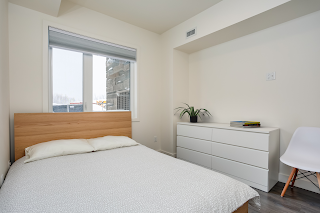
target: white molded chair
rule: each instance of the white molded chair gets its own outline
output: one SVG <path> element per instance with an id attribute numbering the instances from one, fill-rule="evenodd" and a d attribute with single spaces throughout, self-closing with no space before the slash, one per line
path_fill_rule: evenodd
<path id="1" fill-rule="evenodd" d="M 298 174 L 299 169 L 309 171 L 309 175 L 317 175 L 317 179 L 320 187 L 320 128 L 314 127 L 300 127 L 296 129 L 293 135 L 289 145 L 285 153 L 280 158 L 281 162 L 289 166 L 293 167 L 292 171 L 284 188 L 280 196 L 283 197 L 292 179 L 292 183 L 291 187 L 293 187 L 295 181 Z"/>

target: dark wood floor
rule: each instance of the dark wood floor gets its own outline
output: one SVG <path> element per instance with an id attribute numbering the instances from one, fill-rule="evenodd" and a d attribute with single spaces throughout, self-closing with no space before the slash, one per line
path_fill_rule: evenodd
<path id="1" fill-rule="evenodd" d="M 255 189 L 260 195 L 261 206 L 261 210 L 255 208 L 249 205 L 249 213 L 256 213 L 260 212 L 267 213 L 272 212 L 272 213 L 276 212 L 285 213 L 294 213 L 298 212 L 305 213 L 320 213 L 320 194 L 319 194 L 295 187 L 292 189 L 289 187 L 283 199 L 280 195 L 285 183 L 278 182 L 272 190 L 268 193 Z"/>

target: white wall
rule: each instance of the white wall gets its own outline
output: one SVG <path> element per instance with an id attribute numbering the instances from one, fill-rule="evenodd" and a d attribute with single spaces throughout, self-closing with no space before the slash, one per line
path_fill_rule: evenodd
<path id="1" fill-rule="evenodd" d="M 245 0 L 241 1 L 233 0 L 224 0 L 210 8 L 162 34 L 162 52 L 163 58 L 162 85 L 162 101 L 161 134 L 162 140 L 161 149 L 174 156 L 176 149 L 176 123 L 179 119 L 173 115 L 173 109 L 178 106 L 181 101 L 188 101 L 192 106 L 208 108 L 214 115 L 210 122 L 228 122 L 232 120 L 239 120 L 248 119 L 261 121 L 263 125 L 281 127 L 281 154 L 283 154 L 295 129 L 299 126 L 320 126 L 319 111 L 320 100 L 318 96 L 320 76 L 318 58 L 320 50 L 319 45 L 319 12 L 302 17 L 265 30 L 191 54 L 187 59 L 184 53 L 174 49 L 187 43 L 235 24 L 287 2 L 286 0 L 259 1 Z M 290 172 L 290 168 L 281 163 L 279 180 L 285 182 Z M 185 38 L 185 31 L 197 26 L 197 35 L 188 39 Z M 268 82 L 265 79 L 266 73 L 277 71 L 277 80 Z M 298 180 L 295 185 L 311 190 L 316 188 L 302 180 Z M 257 106 L 248 108 L 249 104 Z M 184 76 L 189 72 L 188 78 Z M 188 88 L 187 93 L 184 88 Z"/>
<path id="2" fill-rule="evenodd" d="M 186 106 L 182 103 L 189 103 L 189 54 L 177 50 L 173 50 L 173 71 L 174 69 L 173 76 L 173 92 L 172 90 L 173 98 L 173 108 L 181 107 L 182 106 Z M 189 121 L 189 119 L 186 115 L 181 119 L 179 116 L 179 112 L 174 114 L 173 119 L 173 137 L 172 142 L 173 140 L 172 147 L 174 151 L 176 148 L 177 127 L 176 123 L 178 122 L 185 121 Z M 174 112 L 177 112 L 175 109 Z M 173 112 L 171 112 L 171 116 L 172 114 Z"/>
<path id="3" fill-rule="evenodd" d="M 161 142 L 159 122 L 160 119 L 158 109 L 160 101 L 159 99 L 161 70 L 160 67 L 160 35 L 148 31 L 91 10 L 64 1 L 64 4 L 59 17 L 54 17 L 13 4 L 9 3 L 9 32 L 10 40 L 9 44 L 10 52 L 10 111 L 11 129 L 13 122 L 13 114 L 23 112 L 27 113 L 36 112 L 43 112 L 43 71 L 42 67 L 43 59 L 43 47 L 42 38 L 44 21 L 52 22 L 102 37 L 109 41 L 117 41 L 121 44 L 131 44 L 138 47 L 139 55 L 138 62 L 138 92 L 139 116 L 140 122 L 133 122 L 133 138 L 139 142 L 151 148 L 158 150 Z M 158 142 L 154 143 L 154 136 L 158 136 Z"/>
<path id="4" fill-rule="evenodd" d="M 8 60 L 9 62 L 8 35 L 8 0 L 0 0 L 0 176 L 6 174 L 8 168 L 9 154 L 9 94 L 9 65 Z M 2 184 L 2 180 L 0 177 L 0 185 Z"/>
<path id="5" fill-rule="evenodd" d="M 313 126 L 320 127 L 320 65 L 319 61 L 320 51 L 320 11 L 308 15 L 244 37 L 225 43 L 194 53 L 189 55 L 189 101 L 196 106 L 206 107 L 214 115 L 210 121 L 226 123 L 232 120 L 254 120 L 261 121 L 262 126 L 280 127 L 280 156 L 284 153 L 296 128 L 300 126 Z M 281 163 L 280 168 L 280 180 L 285 181 L 291 169 Z M 276 72 L 276 81 L 266 81 L 267 72 Z"/>
<path id="6" fill-rule="evenodd" d="M 289 1 L 290 0 L 262 0 L 258 1 L 252 0 L 224 0 L 169 30 L 161 35 L 162 67 L 161 100 L 161 139 L 162 137 L 161 149 L 165 152 L 175 156 L 176 150 L 176 122 L 180 120 L 172 114 L 174 114 L 173 109 L 178 106 L 181 106 L 183 101 L 188 101 L 188 92 L 180 88 L 188 88 L 188 82 L 186 78 L 177 78 L 177 76 L 181 76 L 184 70 L 185 75 L 187 75 L 189 69 L 184 68 L 188 62 L 181 59 L 185 58 L 184 53 L 173 49 L 194 40 L 228 27 L 242 21 L 276 7 Z M 185 35 L 186 31 L 192 29 L 193 27 L 197 27 L 197 34 L 190 38 L 186 39 Z"/>

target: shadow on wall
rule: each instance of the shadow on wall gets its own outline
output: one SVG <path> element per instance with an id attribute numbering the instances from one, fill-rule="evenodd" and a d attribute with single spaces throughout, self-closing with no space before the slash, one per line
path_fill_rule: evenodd
<path id="1" fill-rule="evenodd" d="M 59 17 L 71 12 L 72 12 L 81 8 L 83 7 L 70 1 L 64 0 L 62 0 L 61 3 L 59 11 L 59 15 L 58 15 Z"/>

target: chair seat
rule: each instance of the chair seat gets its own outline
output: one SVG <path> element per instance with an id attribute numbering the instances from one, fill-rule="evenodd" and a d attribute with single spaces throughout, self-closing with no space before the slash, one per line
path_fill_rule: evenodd
<path id="1" fill-rule="evenodd" d="M 296 168 L 308 171 L 316 172 L 320 172 L 320 152 L 318 156 L 312 155 L 302 155 L 297 153 L 296 155 L 289 155 L 285 153 L 285 154 L 281 156 L 280 161 L 285 164 L 294 168 Z"/>
<path id="2" fill-rule="evenodd" d="M 292 137 L 289 145 L 285 153 L 280 158 L 281 162 L 289 166 L 293 167 L 292 171 L 288 178 L 287 182 L 280 196 L 283 197 L 291 181 L 292 181 L 291 187 L 293 187 L 299 170 L 304 170 L 313 172 L 317 172 L 317 179 L 320 187 L 320 128 L 316 127 L 298 127 Z"/>

